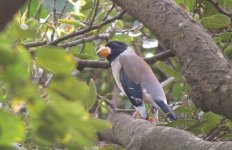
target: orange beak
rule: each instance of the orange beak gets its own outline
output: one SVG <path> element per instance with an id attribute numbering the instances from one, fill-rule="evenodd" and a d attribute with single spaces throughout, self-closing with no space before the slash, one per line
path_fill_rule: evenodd
<path id="1" fill-rule="evenodd" d="M 97 54 L 98 55 L 102 57 L 107 58 L 108 55 L 111 54 L 111 49 L 108 47 L 102 46 L 104 47 L 102 47 L 96 52 Z"/>

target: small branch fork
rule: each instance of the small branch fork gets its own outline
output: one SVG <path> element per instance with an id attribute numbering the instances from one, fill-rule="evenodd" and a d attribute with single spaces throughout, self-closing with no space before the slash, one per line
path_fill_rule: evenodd
<path id="1" fill-rule="evenodd" d="M 232 19 L 232 14 L 231 14 L 219 5 L 218 1 L 212 0 L 206 0 L 209 1 L 213 6 L 214 4 L 214 6 L 218 11 L 219 12 L 229 17 L 230 17 L 231 21 Z"/>
<path id="2" fill-rule="evenodd" d="M 39 41 L 33 42 L 23 43 L 23 47 L 24 46 L 27 48 L 40 46 L 49 45 L 56 45 L 61 42 L 77 36 L 82 35 L 91 31 L 102 28 L 103 26 L 116 20 L 121 18 L 125 13 L 125 11 L 122 11 L 120 12 L 115 16 L 111 18 L 107 19 L 100 23 L 96 25 L 90 26 L 88 27 L 74 32 L 63 36 L 55 40 L 48 43 L 45 41 Z"/>

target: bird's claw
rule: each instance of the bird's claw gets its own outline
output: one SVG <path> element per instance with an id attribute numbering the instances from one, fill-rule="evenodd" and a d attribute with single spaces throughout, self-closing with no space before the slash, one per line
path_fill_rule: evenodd
<path id="1" fill-rule="evenodd" d="M 132 116 L 132 118 L 142 118 L 138 111 L 135 111 Z"/>
<path id="2" fill-rule="evenodd" d="M 137 112 L 139 111 L 135 111 L 132 116 L 132 118 L 138 118 L 146 120 L 153 124 L 157 124 L 157 122 L 158 122 L 156 118 L 150 117 L 149 116 L 145 119 L 141 117 L 141 115 Z"/>
<path id="3" fill-rule="evenodd" d="M 148 117 L 148 119 L 145 119 L 148 121 L 153 124 L 157 124 L 157 120 L 156 119 L 152 117 Z"/>

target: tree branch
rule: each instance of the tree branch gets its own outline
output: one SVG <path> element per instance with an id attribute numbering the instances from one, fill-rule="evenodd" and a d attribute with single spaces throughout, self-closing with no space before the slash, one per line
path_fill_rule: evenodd
<path id="1" fill-rule="evenodd" d="M 36 42 L 31 42 L 23 43 L 23 46 L 27 48 L 34 47 L 36 47 L 46 45 L 46 41 L 34 41 Z"/>
<path id="2" fill-rule="evenodd" d="M 148 121 L 140 119 L 134 119 L 130 116 L 122 113 L 117 113 L 113 115 L 111 121 L 113 125 L 112 129 L 101 132 L 98 134 L 99 140 L 103 140 L 118 144 L 125 146 L 129 150 L 164 150 L 162 149 L 169 150 L 186 150 L 184 149 L 193 150 L 202 150 L 206 149 L 223 150 L 231 149 L 232 142 L 211 142 L 205 141 L 183 130 L 167 127 L 156 126 Z"/>
<path id="3" fill-rule="evenodd" d="M 62 41 L 66 40 L 73 37 L 86 33 L 93 30 L 98 29 L 105 25 L 114 21 L 122 17 L 125 13 L 125 11 L 123 11 L 117 14 L 117 15 L 102 22 L 97 25 L 91 26 L 87 28 L 80 30 L 64 36 L 53 41 L 47 44 L 51 45 L 55 45 Z"/>
<path id="4" fill-rule="evenodd" d="M 83 70 L 85 68 L 101 68 L 106 69 L 110 67 L 110 63 L 106 61 L 89 60 L 77 60 L 78 64 L 77 62 L 77 69 L 79 70 Z M 159 60 L 163 60 L 169 57 L 171 57 L 175 56 L 173 52 L 169 50 L 167 50 L 154 56 L 149 58 L 144 58 L 144 59 L 147 63 L 152 64 Z"/>
<path id="5" fill-rule="evenodd" d="M 56 45 L 61 42 L 73 37 L 81 35 L 96 29 L 99 29 L 105 25 L 114 21 L 121 18 L 125 13 L 125 11 L 121 11 L 121 12 L 117 14 L 117 15 L 102 22 L 96 25 L 91 26 L 87 28 L 82 29 L 69 34 L 63 36 L 55 40 L 50 42 L 51 43 L 47 43 L 46 41 L 35 42 L 25 43 L 22 44 L 27 48 L 40 46 L 47 45 L 45 44 L 50 45 Z"/>
<path id="6" fill-rule="evenodd" d="M 114 0 L 115 3 L 125 9 L 133 17 L 140 21 L 158 37 L 165 45 L 169 49 L 174 50 L 183 67 L 182 71 L 187 80 L 188 84 L 191 86 L 190 97 L 198 107 L 205 111 L 211 111 L 218 114 L 223 115 L 228 118 L 232 119 L 232 72 L 232 66 L 223 55 L 222 51 L 219 48 L 212 37 L 194 20 L 176 4 L 172 1 L 168 0 L 118 0 Z"/>
<path id="7" fill-rule="evenodd" d="M 232 20 L 232 14 L 231 14 L 220 6 L 218 2 L 214 0 L 206 0 L 209 1 L 218 11 L 219 12 L 231 18 Z"/>
<path id="8" fill-rule="evenodd" d="M 110 38 L 111 34 L 109 33 L 104 33 L 106 34 L 102 34 L 94 35 L 84 38 L 77 40 L 71 42 L 58 45 L 60 47 L 66 48 L 67 47 L 72 47 L 82 43 L 88 42 L 98 39 L 106 39 Z"/>

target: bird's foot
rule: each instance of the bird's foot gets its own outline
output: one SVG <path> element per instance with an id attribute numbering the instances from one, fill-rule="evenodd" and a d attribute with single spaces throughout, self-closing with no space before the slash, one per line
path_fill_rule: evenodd
<path id="1" fill-rule="evenodd" d="M 149 121 L 151 123 L 156 125 L 158 122 L 156 119 L 157 118 L 149 117 L 148 117 L 147 121 Z"/>
<path id="2" fill-rule="evenodd" d="M 135 111 L 132 116 L 132 118 L 142 118 L 138 111 Z"/>
<path id="3" fill-rule="evenodd" d="M 157 124 L 158 122 L 159 121 L 155 118 L 147 116 L 149 117 L 146 118 L 142 118 L 138 111 L 135 111 L 132 116 L 132 118 L 138 118 L 146 120 L 153 124 Z"/>

